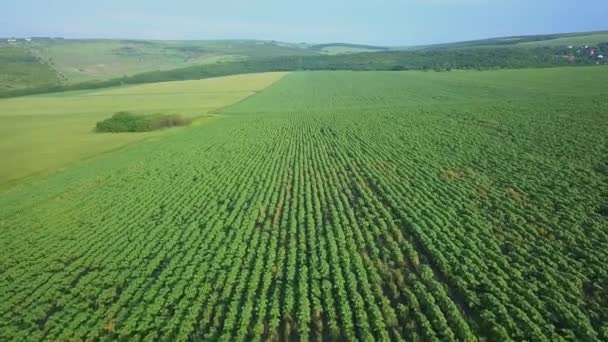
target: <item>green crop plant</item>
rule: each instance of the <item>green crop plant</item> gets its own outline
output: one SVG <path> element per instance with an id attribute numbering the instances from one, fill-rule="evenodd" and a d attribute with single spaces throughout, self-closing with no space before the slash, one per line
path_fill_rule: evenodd
<path id="1" fill-rule="evenodd" d="M 8 340 L 287 340 L 294 339 L 451 341 L 502 340 L 532 341 L 607 340 L 608 224 L 600 209 L 607 202 L 607 176 L 600 168 L 608 157 L 608 89 L 604 85 L 608 68 L 565 68 L 559 69 L 437 73 L 413 72 L 293 72 L 254 96 L 224 109 L 218 120 L 80 162 L 50 176 L 15 186 L 0 195 L 0 338 Z"/>

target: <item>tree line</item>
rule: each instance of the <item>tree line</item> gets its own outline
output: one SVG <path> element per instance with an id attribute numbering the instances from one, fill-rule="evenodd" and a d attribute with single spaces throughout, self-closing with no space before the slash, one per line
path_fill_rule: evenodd
<path id="1" fill-rule="evenodd" d="M 63 91 L 103 88 L 122 85 L 198 79 L 250 73 L 281 71 L 342 70 L 365 71 L 400 71 L 404 70 L 449 71 L 453 69 L 472 70 L 482 70 L 512 68 L 541 68 L 567 66 L 584 66 L 608 63 L 603 60 L 598 60 L 597 56 L 601 54 L 608 55 L 608 44 L 595 45 L 595 55 L 580 55 L 575 59 L 567 58 L 568 51 L 563 47 L 536 47 L 532 48 L 510 47 L 485 47 L 454 49 L 429 49 L 405 51 L 386 51 L 339 55 L 287 56 L 267 58 L 257 58 L 241 61 L 225 62 L 209 65 L 198 65 L 170 70 L 149 72 L 103 81 L 96 81 L 67 85 L 54 85 L 0 92 L 0 98 Z"/>

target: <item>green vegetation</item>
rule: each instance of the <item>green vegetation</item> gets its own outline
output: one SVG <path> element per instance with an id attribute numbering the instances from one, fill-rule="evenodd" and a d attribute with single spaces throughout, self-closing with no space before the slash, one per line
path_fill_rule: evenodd
<path id="1" fill-rule="evenodd" d="M 89 91 L 77 91 L 0 100 L 0 155 L 2 155 L 2 166 L 0 170 L 0 188 L 20 182 L 22 178 L 59 169 L 73 162 L 107 152 L 144 139 L 156 138 L 169 132 L 159 131 L 142 133 L 96 134 L 94 130 L 96 122 L 106 119 L 110 114 L 120 111 L 127 111 L 137 114 L 162 113 L 174 113 L 185 118 L 201 118 L 212 119 L 209 115 L 219 109 L 243 99 L 262 89 L 284 75 L 280 73 L 233 76 L 203 80 L 127 86 Z M 194 125 L 202 121 L 198 119 Z"/>
<path id="2" fill-rule="evenodd" d="M 332 55 L 297 56 L 251 59 L 239 61 L 193 66 L 171 70 L 151 72 L 100 82 L 81 83 L 69 86 L 43 87 L 0 93 L 0 97 L 10 97 L 31 94 L 71 90 L 90 89 L 101 88 L 126 84 L 137 84 L 181 80 L 188 80 L 239 74 L 280 71 L 323 70 L 352 70 L 357 71 L 386 70 L 397 71 L 401 70 L 450 71 L 454 69 L 467 70 L 471 69 L 478 70 L 509 68 L 542 68 L 546 67 L 603 65 L 608 64 L 608 58 L 600 59 L 599 55 L 608 56 L 608 43 L 602 43 L 579 52 L 565 47 L 553 47 L 549 46 L 529 48 L 515 47 L 482 47 L 446 49 L 430 49 L 399 51 L 389 51 Z"/>
<path id="3" fill-rule="evenodd" d="M 594 33 L 581 35 L 559 36 L 553 38 L 553 39 L 534 42 L 524 42 L 517 44 L 523 46 L 523 45 L 534 46 L 564 46 L 571 45 L 575 46 L 590 45 L 595 45 L 608 42 L 608 32 L 600 32 Z"/>
<path id="4" fill-rule="evenodd" d="M 184 41 L 105 40 L 34 39 L 30 43 L 23 40 L 8 44 L 0 43 L 0 85 L 0 97 L 10 97 L 61 91 L 102 88 L 121 85 L 192 79 L 260 72 L 310 70 L 432 70 L 518 68 L 571 66 L 608 64 L 608 57 L 599 59 L 599 55 L 608 56 L 608 32 L 603 32 L 577 33 L 495 38 L 481 40 L 405 48 L 391 48 L 359 44 L 337 43 L 312 45 L 250 40 Z"/>
<path id="5" fill-rule="evenodd" d="M 183 117 L 179 115 L 171 114 L 137 115 L 127 111 L 121 111 L 116 113 L 109 118 L 103 120 L 96 123 L 95 131 L 99 133 L 143 132 L 146 132 L 173 127 L 184 126 L 191 125 L 192 119 Z"/>
<path id="6" fill-rule="evenodd" d="M 194 65 L 200 65 L 243 60 L 251 58 L 257 58 L 293 55 L 311 55 L 315 52 L 287 44 L 268 41 L 244 40 L 192 41 L 106 40 L 75 40 L 53 39 L 38 39 L 27 44 L 34 52 L 53 66 L 61 76 L 65 84 L 70 84 L 98 80 L 105 80 L 150 71 L 166 70 Z"/>
<path id="7" fill-rule="evenodd" d="M 53 69 L 32 54 L 25 48 L 12 44 L 0 43 L 0 93 L 17 89 L 32 87 L 43 87 L 57 85 L 58 81 L 57 77 Z"/>
<path id="8" fill-rule="evenodd" d="M 20 89 L 43 88 L 52 88 L 86 82 L 101 81 L 152 71 L 166 70 L 195 65 L 204 65 L 239 61 L 254 58 L 262 58 L 299 55 L 314 55 L 321 52 L 310 49 L 305 45 L 291 44 L 272 41 L 240 40 L 178 41 L 83 39 L 65 39 L 35 38 L 29 42 L 21 38 L 15 42 L 0 41 L 0 94 Z M 43 93 L 48 91 L 37 91 L 33 93 Z"/>
<path id="9" fill-rule="evenodd" d="M 488 341 L 591 341 L 608 339 L 608 222 L 603 210 L 608 199 L 608 87 L 608 67 L 521 70 L 435 72 L 293 72 L 260 93 L 224 110 L 221 119 L 78 163 L 47 178 L 14 187 L 0 195 L 0 340 L 292 340 L 329 339 L 333 340 Z M 107 92 L 129 92 L 130 87 Z"/>
<path id="10" fill-rule="evenodd" d="M 340 54 L 359 53 L 363 52 L 386 51 L 390 49 L 386 47 L 356 44 L 342 43 L 330 43 L 328 44 L 319 44 L 310 46 L 309 49 L 325 54 L 333 55 Z"/>
<path id="11" fill-rule="evenodd" d="M 549 46 L 587 45 L 594 45 L 608 42 L 608 31 L 597 31 L 595 32 L 565 33 L 557 34 L 533 35 L 502 37 L 476 40 L 432 45 L 426 46 L 421 46 L 416 48 L 428 48 L 432 49 L 443 48 L 460 48 L 483 47 L 512 46 L 526 46 L 530 47 Z"/>

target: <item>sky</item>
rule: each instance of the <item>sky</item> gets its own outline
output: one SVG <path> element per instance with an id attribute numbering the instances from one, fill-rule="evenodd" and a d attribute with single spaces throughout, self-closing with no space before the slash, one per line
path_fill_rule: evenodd
<path id="1" fill-rule="evenodd" d="M 3 0 L 0 6 L 0 37 L 51 36 L 69 38 L 189 39 L 257 39 L 317 43 L 342 42 L 396 46 L 419 45 L 515 35 L 608 30 L 608 0 L 333 0 L 211 0 Z"/>

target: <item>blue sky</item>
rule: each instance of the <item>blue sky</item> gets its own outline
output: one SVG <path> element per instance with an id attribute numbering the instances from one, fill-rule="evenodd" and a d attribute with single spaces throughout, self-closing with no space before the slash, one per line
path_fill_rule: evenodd
<path id="1" fill-rule="evenodd" d="M 7 0 L 0 7 L 0 36 L 60 36 L 68 38 L 129 38 L 152 39 L 216 39 L 235 38 L 270 39 L 294 42 L 347 42 L 388 45 L 412 45 L 456 41 L 500 36 L 598 30 L 608 30 L 608 0 L 366 0 L 302 0 L 298 1 L 282 0 L 213 0 L 176 0 L 168 1 L 146 0 Z"/>

